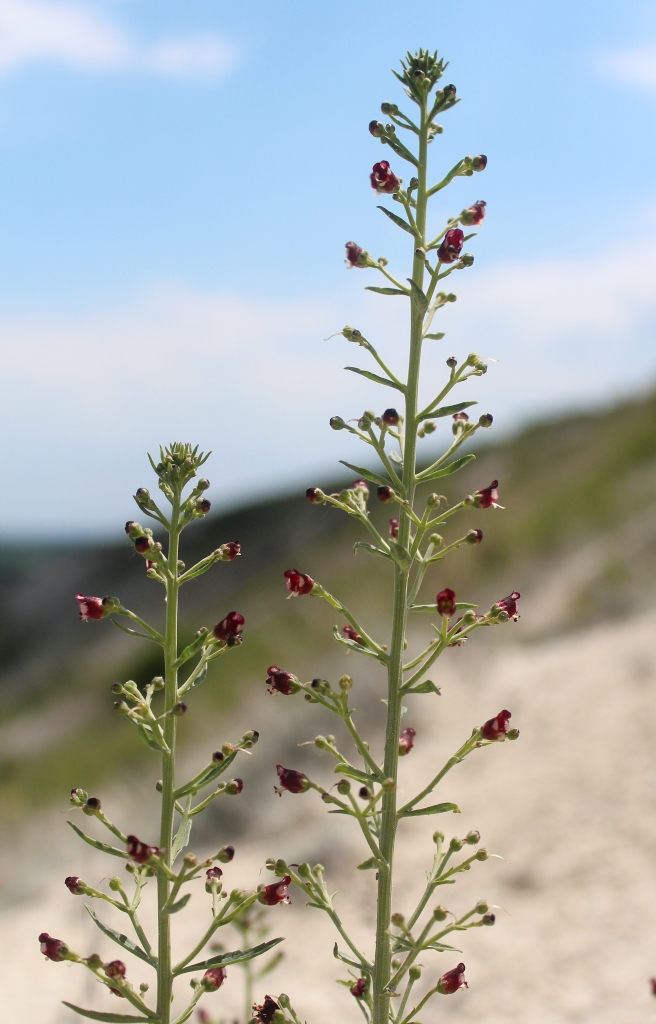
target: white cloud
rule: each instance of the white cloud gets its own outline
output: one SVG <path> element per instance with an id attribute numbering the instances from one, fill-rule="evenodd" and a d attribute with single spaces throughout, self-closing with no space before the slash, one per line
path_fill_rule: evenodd
<path id="1" fill-rule="evenodd" d="M 656 89 L 656 44 L 650 44 L 619 49 L 605 54 L 601 60 L 602 70 L 610 77 L 618 81 L 640 86 L 651 90 Z"/>
<path id="2" fill-rule="evenodd" d="M 100 529 L 130 517 L 130 494 L 147 480 L 145 451 L 171 439 L 193 440 L 215 451 L 208 469 L 218 504 L 247 495 L 273 493 L 293 482 L 305 485 L 326 483 L 341 457 L 366 466 L 368 457 L 356 440 L 328 429 L 330 415 L 357 416 L 367 407 L 380 411 L 395 398 L 369 381 L 343 371 L 344 365 L 370 366 L 363 350 L 339 337 L 322 340 L 345 323 L 356 324 L 400 374 L 404 372 L 407 305 L 403 299 L 351 296 L 352 274 L 342 294 L 294 302 L 185 291 L 174 286 L 153 288 L 128 306 L 80 315 L 0 316 L 0 357 L 3 367 L 3 399 L 0 420 L 6 478 L 32 481 L 29 502 L 5 502 L 0 509 L 0 530 L 9 531 L 43 530 L 45 509 L 51 531 L 85 532 L 93 524 Z M 440 315 L 439 329 L 447 331 L 444 342 L 426 342 L 424 398 L 431 398 L 444 376 L 446 355 L 474 352 L 500 358 L 484 378 L 467 383 L 458 397 L 476 399 L 500 429 L 571 406 L 590 406 L 653 383 L 656 373 L 656 288 L 656 240 L 634 245 L 623 260 L 613 250 L 584 260 L 505 265 L 486 272 L 476 268 L 450 278 L 459 298 Z"/>
<path id="3" fill-rule="evenodd" d="M 235 64 L 235 52 L 233 46 L 215 33 L 187 38 L 161 40 L 149 45 L 140 45 L 121 27 L 105 19 L 92 5 L 75 2 L 53 2 L 49 0 L 0 0 L 0 72 L 7 73 L 26 64 L 41 62 L 56 63 L 87 70 L 143 72 L 171 77 L 200 78 L 217 77 L 230 71 Z"/>

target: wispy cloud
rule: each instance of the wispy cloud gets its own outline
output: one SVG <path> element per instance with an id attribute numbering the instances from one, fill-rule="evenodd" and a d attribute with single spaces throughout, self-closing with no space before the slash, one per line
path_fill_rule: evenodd
<path id="1" fill-rule="evenodd" d="M 90 71 L 141 72 L 179 78 L 214 78 L 230 72 L 235 63 L 235 49 L 229 42 L 214 33 L 183 38 L 162 39 L 148 45 L 139 45 L 123 27 L 106 19 L 93 5 L 76 2 L 52 2 L 48 0 L 0 0 L 0 72 L 5 74 L 26 64 L 53 63 Z"/>
<path id="2" fill-rule="evenodd" d="M 608 76 L 618 81 L 656 91 L 656 44 L 648 44 L 624 48 L 611 51 L 603 55 L 600 60 L 601 70 Z"/>

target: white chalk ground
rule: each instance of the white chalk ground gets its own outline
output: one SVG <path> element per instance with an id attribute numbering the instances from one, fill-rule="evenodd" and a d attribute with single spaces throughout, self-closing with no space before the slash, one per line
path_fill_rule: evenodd
<path id="1" fill-rule="evenodd" d="M 427 697 L 410 707 L 406 721 L 418 730 L 416 749 L 403 763 L 403 773 L 429 777 L 474 726 L 507 706 L 521 732 L 520 741 L 478 751 L 450 774 L 440 788 L 437 799 L 457 801 L 463 814 L 419 819 L 403 827 L 395 908 L 409 913 L 431 859 L 431 831 L 439 826 L 449 835 L 479 828 L 484 846 L 505 858 L 478 864 L 454 886 L 441 888 L 436 900 L 461 913 L 481 895 L 499 907 L 496 926 L 460 936 L 470 989 L 437 1000 L 417 1016 L 425 1024 L 441 1020 L 543 1024 L 641 1024 L 656 1019 L 656 1005 L 647 981 L 656 969 L 656 618 L 653 613 L 537 646 L 487 646 L 485 658 L 473 662 L 465 652 L 450 652 L 439 674 L 444 696 Z M 46 962 L 37 952 L 36 937 L 44 928 L 84 954 L 96 951 L 108 959 L 121 955 L 84 914 L 83 900 L 71 897 L 61 882 L 72 871 L 98 885 L 101 870 L 110 876 L 121 863 L 75 845 L 60 815 L 51 814 L 17 843 L 19 865 L 3 856 L 4 883 L 20 878 L 21 901 L 3 906 L 0 919 L 1 1021 L 67 1024 L 80 1019 L 60 1004 L 61 998 L 110 1012 L 131 1012 L 125 1003 L 102 991 L 80 966 Z M 263 816 L 264 838 L 244 844 L 226 874 L 229 886 L 272 878 L 259 870 L 268 853 L 294 860 L 314 855 L 326 862 L 340 911 L 364 944 L 370 934 L 373 877 L 351 867 L 365 856 L 352 821 L 328 816 L 320 801 L 312 794 L 278 800 Z M 348 991 L 333 983 L 346 970 L 331 955 L 334 937 L 330 923 L 295 894 L 292 906 L 272 910 L 273 934 L 287 935 L 284 963 L 265 981 L 267 993 L 289 992 L 301 1018 L 312 1024 L 361 1019 Z M 241 1003 L 240 971 L 232 967 L 223 990 L 203 1002 L 215 1018 L 239 1014 Z M 174 920 L 180 949 L 200 933 L 208 918 L 202 894 Z M 431 953 L 422 956 L 426 983 L 456 964 L 460 955 Z M 96 902 L 94 907 L 106 921 L 125 926 L 112 909 Z M 148 967 L 128 965 L 133 982 L 147 979 Z M 189 990 L 184 984 L 174 1003 L 180 1013 Z M 280 717 L 283 698 L 268 705 Z"/>

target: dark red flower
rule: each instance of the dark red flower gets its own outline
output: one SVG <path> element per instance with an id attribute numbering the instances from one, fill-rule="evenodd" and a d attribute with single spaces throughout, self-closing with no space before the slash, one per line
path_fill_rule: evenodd
<path id="1" fill-rule="evenodd" d="M 655 997 L 656 997 L 656 978 L 651 978 L 650 981 L 651 990 L 651 994 Z"/>
<path id="2" fill-rule="evenodd" d="M 260 1024 L 270 1024 L 274 1015 L 279 1008 L 278 1002 L 267 994 L 262 1005 L 253 1004 L 253 1012 L 254 1016 Z"/>
<path id="3" fill-rule="evenodd" d="M 385 129 L 382 123 L 374 118 L 369 124 L 369 131 L 372 136 L 377 137 L 381 137 L 385 133 Z"/>
<path id="4" fill-rule="evenodd" d="M 367 978 L 360 977 L 350 989 L 351 994 L 358 999 L 365 998 L 367 991 Z"/>
<path id="5" fill-rule="evenodd" d="M 135 521 L 127 521 L 125 525 L 125 531 L 128 536 L 130 536 L 130 533 L 133 527 L 137 525 Z"/>
<path id="6" fill-rule="evenodd" d="M 437 610 L 440 615 L 449 618 L 455 614 L 456 608 L 456 594 L 451 588 L 445 588 L 437 594 L 436 599 Z"/>
<path id="7" fill-rule="evenodd" d="M 438 983 L 438 991 L 442 994 L 452 994 L 464 987 L 468 987 L 467 983 L 464 977 L 465 967 L 464 963 L 459 963 L 457 967 L 445 973 L 440 979 Z"/>
<path id="8" fill-rule="evenodd" d="M 447 231 L 441 244 L 438 250 L 438 258 L 441 263 L 448 264 L 453 263 L 460 255 L 462 247 L 464 243 L 464 232 L 459 228 L 452 228 Z"/>
<path id="9" fill-rule="evenodd" d="M 229 795 L 239 795 L 243 791 L 244 785 L 243 780 L 239 778 L 234 778 L 227 783 L 225 792 Z"/>
<path id="10" fill-rule="evenodd" d="M 102 598 L 91 596 L 86 596 L 76 592 L 75 598 L 78 603 L 79 609 L 79 617 L 81 621 L 92 620 L 100 620 L 110 613 L 110 608 Z"/>
<path id="11" fill-rule="evenodd" d="M 104 969 L 107 976 L 113 979 L 124 978 L 126 973 L 126 966 L 122 961 L 116 960 L 104 965 Z M 117 996 L 122 998 L 124 997 L 120 990 L 116 988 L 110 987 L 110 991 Z"/>
<path id="12" fill-rule="evenodd" d="M 355 243 L 351 241 L 346 243 L 346 261 L 350 268 L 355 267 L 361 268 L 366 266 L 366 257 L 365 250 L 360 247 Z"/>
<path id="13" fill-rule="evenodd" d="M 363 641 L 361 636 L 354 627 L 350 625 L 345 625 L 347 626 L 342 627 L 342 632 L 345 637 L 350 640 L 358 644 L 362 645 Z"/>
<path id="14" fill-rule="evenodd" d="M 211 510 L 211 503 L 207 498 L 203 498 L 198 500 L 196 507 L 201 513 L 206 514 Z"/>
<path id="15" fill-rule="evenodd" d="M 87 888 L 78 876 L 68 876 L 65 880 L 65 885 L 73 895 L 82 895 L 86 894 Z"/>
<path id="16" fill-rule="evenodd" d="M 395 518 L 391 518 L 389 521 L 389 534 L 390 538 L 394 539 L 398 539 L 399 527 L 399 519 Z"/>
<path id="17" fill-rule="evenodd" d="M 231 561 L 235 559 L 241 552 L 241 545 L 239 541 L 235 541 L 233 542 L 226 542 L 221 546 L 222 560 Z"/>
<path id="18" fill-rule="evenodd" d="M 455 423 L 461 422 L 465 423 L 469 421 L 469 417 L 467 413 L 463 412 L 457 412 L 452 417 Z"/>
<path id="19" fill-rule="evenodd" d="M 517 609 L 517 602 L 520 597 L 520 593 L 514 590 L 510 595 L 496 602 L 497 606 L 511 618 L 515 621 L 520 617 Z"/>
<path id="20" fill-rule="evenodd" d="M 224 863 L 232 862 L 235 854 L 234 846 L 229 845 L 221 848 L 217 855 L 217 859 Z"/>
<path id="21" fill-rule="evenodd" d="M 311 487 L 306 489 L 306 498 L 309 502 L 313 504 L 317 504 L 322 503 L 323 499 L 323 492 L 319 488 L 315 487 Z"/>
<path id="22" fill-rule="evenodd" d="M 472 162 L 471 165 L 473 170 L 478 172 L 483 170 L 486 168 L 488 160 L 487 156 L 481 154 L 472 158 Z"/>
<path id="23" fill-rule="evenodd" d="M 482 738 L 489 741 L 496 741 L 503 735 L 507 735 L 509 719 L 512 717 L 510 712 L 506 710 L 502 710 L 496 717 L 485 722 L 481 729 Z"/>
<path id="24" fill-rule="evenodd" d="M 407 727 L 401 730 L 399 742 L 399 756 L 406 756 L 413 748 L 415 735 L 417 731 L 410 727 Z"/>
<path id="25" fill-rule="evenodd" d="M 279 669 L 277 666 L 273 665 L 267 669 L 267 683 L 270 693 L 277 692 L 288 695 L 298 692 L 300 685 L 296 677 L 292 673 Z"/>
<path id="26" fill-rule="evenodd" d="M 471 544 L 480 544 L 483 539 L 483 532 L 479 529 L 473 529 L 468 532 L 467 537 L 467 542 Z"/>
<path id="27" fill-rule="evenodd" d="M 135 835 L 128 835 L 126 848 L 129 857 L 137 863 L 142 864 L 147 862 L 153 853 L 157 851 L 156 847 L 152 847 L 142 842 Z"/>
<path id="28" fill-rule="evenodd" d="M 146 552 L 151 548 L 152 544 L 152 539 L 148 536 L 142 536 L 135 539 L 134 544 L 135 549 L 137 552 L 142 554 Z"/>
<path id="29" fill-rule="evenodd" d="M 498 490 L 498 480 L 493 480 L 491 484 L 487 487 L 474 492 L 474 498 L 475 506 L 483 509 L 496 506 L 499 497 Z"/>
<path id="30" fill-rule="evenodd" d="M 479 200 L 462 212 L 460 219 L 461 223 L 467 226 L 478 226 L 483 220 L 485 216 L 486 201 Z"/>
<path id="31" fill-rule="evenodd" d="M 244 617 L 239 613 L 232 611 L 215 626 L 213 631 L 216 638 L 224 643 L 229 647 L 234 646 L 237 641 L 241 639 L 241 635 L 245 621 Z"/>
<path id="32" fill-rule="evenodd" d="M 258 898 L 261 903 L 268 906 L 272 906 L 284 903 L 291 903 L 288 886 L 291 882 L 291 876 L 288 875 L 278 881 L 264 887 L 259 891 Z"/>
<path id="33" fill-rule="evenodd" d="M 212 992 L 218 990 L 226 979 L 226 971 L 224 967 L 220 966 L 207 970 L 203 976 L 202 983 L 207 992 Z"/>
<path id="34" fill-rule="evenodd" d="M 156 568 L 157 563 L 154 561 L 149 559 L 145 559 L 145 563 L 146 571 L 150 570 L 151 569 Z"/>
<path id="35" fill-rule="evenodd" d="M 197 1010 L 197 1016 L 199 1021 L 203 1024 L 210 1024 L 210 1017 L 206 1010 L 202 1008 Z"/>
<path id="36" fill-rule="evenodd" d="M 369 488 L 368 483 L 364 480 L 359 478 L 353 482 L 350 489 L 355 490 L 359 490 L 364 492 L 367 497 L 369 493 Z"/>
<path id="37" fill-rule="evenodd" d="M 276 765 L 276 768 L 279 780 L 279 787 L 274 787 L 275 791 L 281 796 L 283 791 L 287 791 L 294 794 L 303 793 L 309 788 L 309 781 L 306 775 L 293 769 L 287 769 L 280 765 Z"/>
<path id="38" fill-rule="evenodd" d="M 390 486 L 386 485 L 382 485 L 377 488 L 377 496 L 378 500 L 384 503 L 387 503 L 393 500 L 394 496 L 394 491 Z"/>
<path id="39" fill-rule="evenodd" d="M 399 415 L 396 409 L 392 408 L 388 408 L 382 415 L 382 421 L 388 426 L 396 426 L 399 421 Z"/>
<path id="40" fill-rule="evenodd" d="M 378 194 L 384 193 L 389 194 L 396 192 L 400 186 L 400 179 L 392 172 L 388 161 L 383 160 L 373 165 L 370 177 L 371 184 Z"/>
<path id="41" fill-rule="evenodd" d="M 310 576 L 302 573 L 295 569 L 289 569 L 284 572 L 284 576 L 286 580 L 286 587 L 292 594 L 299 595 L 306 595 L 310 593 L 314 586 L 314 581 Z"/>
<path id="42" fill-rule="evenodd" d="M 211 885 L 214 882 L 218 882 L 221 878 L 223 873 L 222 869 L 217 866 L 213 866 L 206 871 L 206 877 L 207 883 Z"/>
<path id="43" fill-rule="evenodd" d="M 39 935 L 40 951 L 48 958 L 55 962 L 59 962 L 67 959 L 69 950 L 65 943 L 61 940 L 50 936 L 49 934 L 44 932 Z"/>

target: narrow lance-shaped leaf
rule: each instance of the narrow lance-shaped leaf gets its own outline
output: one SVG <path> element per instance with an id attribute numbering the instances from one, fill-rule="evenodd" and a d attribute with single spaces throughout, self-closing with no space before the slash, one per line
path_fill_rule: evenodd
<path id="1" fill-rule="evenodd" d="M 107 1022 L 107 1024 L 133 1024 L 156 1019 L 140 1016 L 128 1015 L 113 1013 L 106 1013 L 89 1010 L 79 1007 L 66 1001 L 62 1001 L 64 1005 L 80 1015 L 98 1021 Z"/>
<path id="2" fill-rule="evenodd" d="M 401 816 L 406 817 L 422 816 L 448 812 L 461 813 L 459 808 L 456 804 L 446 802 L 418 809 L 415 809 L 404 812 Z"/>
<path id="3" fill-rule="evenodd" d="M 410 286 L 412 295 L 412 299 L 415 305 L 423 317 L 426 313 L 428 309 L 428 299 L 422 290 L 412 279 L 408 279 Z"/>
<path id="4" fill-rule="evenodd" d="M 151 966 L 156 966 L 152 958 L 142 949 L 126 936 L 103 923 L 89 906 L 85 904 L 85 908 L 94 922 L 102 932 L 123 948 Z"/>
<path id="5" fill-rule="evenodd" d="M 94 848 L 106 853 L 125 859 L 129 859 L 127 853 L 109 845 L 93 839 L 84 833 L 72 822 L 67 821 L 71 828 L 75 831 L 77 835 Z"/>
<path id="6" fill-rule="evenodd" d="M 403 392 L 405 391 L 403 385 L 369 371 L 347 365 L 344 369 L 361 375 L 377 383 L 382 384 Z"/>
<path id="7" fill-rule="evenodd" d="M 469 454 L 456 460 L 452 463 L 444 467 L 431 471 L 425 471 L 418 475 L 417 479 L 423 481 L 433 480 L 439 478 L 453 474 L 461 469 L 477 457 L 473 454 Z"/>
<path id="8" fill-rule="evenodd" d="M 390 486 L 391 482 L 390 480 L 383 477 L 383 476 L 372 471 L 349 463 L 344 460 L 340 460 L 341 464 L 352 470 L 360 476 L 367 480 L 371 481 L 383 486 Z"/>
<path id="9" fill-rule="evenodd" d="M 416 233 L 410 225 L 400 217 L 383 206 L 376 207 L 383 212 L 391 220 L 399 227 L 416 237 Z"/>
<path id="10" fill-rule="evenodd" d="M 178 901 L 165 907 L 163 912 L 169 915 L 175 914 L 186 906 L 191 898 L 191 893 L 188 893 Z"/>
<path id="11" fill-rule="evenodd" d="M 386 295 L 398 295 L 409 296 L 409 291 L 390 287 L 365 286 L 365 290 L 369 290 L 376 293 Z"/>
<path id="12" fill-rule="evenodd" d="M 439 418 L 455 414 L 477 404 L 477 401 L 467 401 L 447 406 L 441 407 L 429 414 L 431 418 Z"/>
<path id="13" fill-rule="evenodd" d="M 206 970 L 213 967 L 224 966 L 240 963 L 253 959 L 263 954 L 284 940 L 282 936 L 246 950 L 240 950 L 218 955 L 207 960 L 188 965 L 175 973 L 179 975 L 197 970 Z"/>

